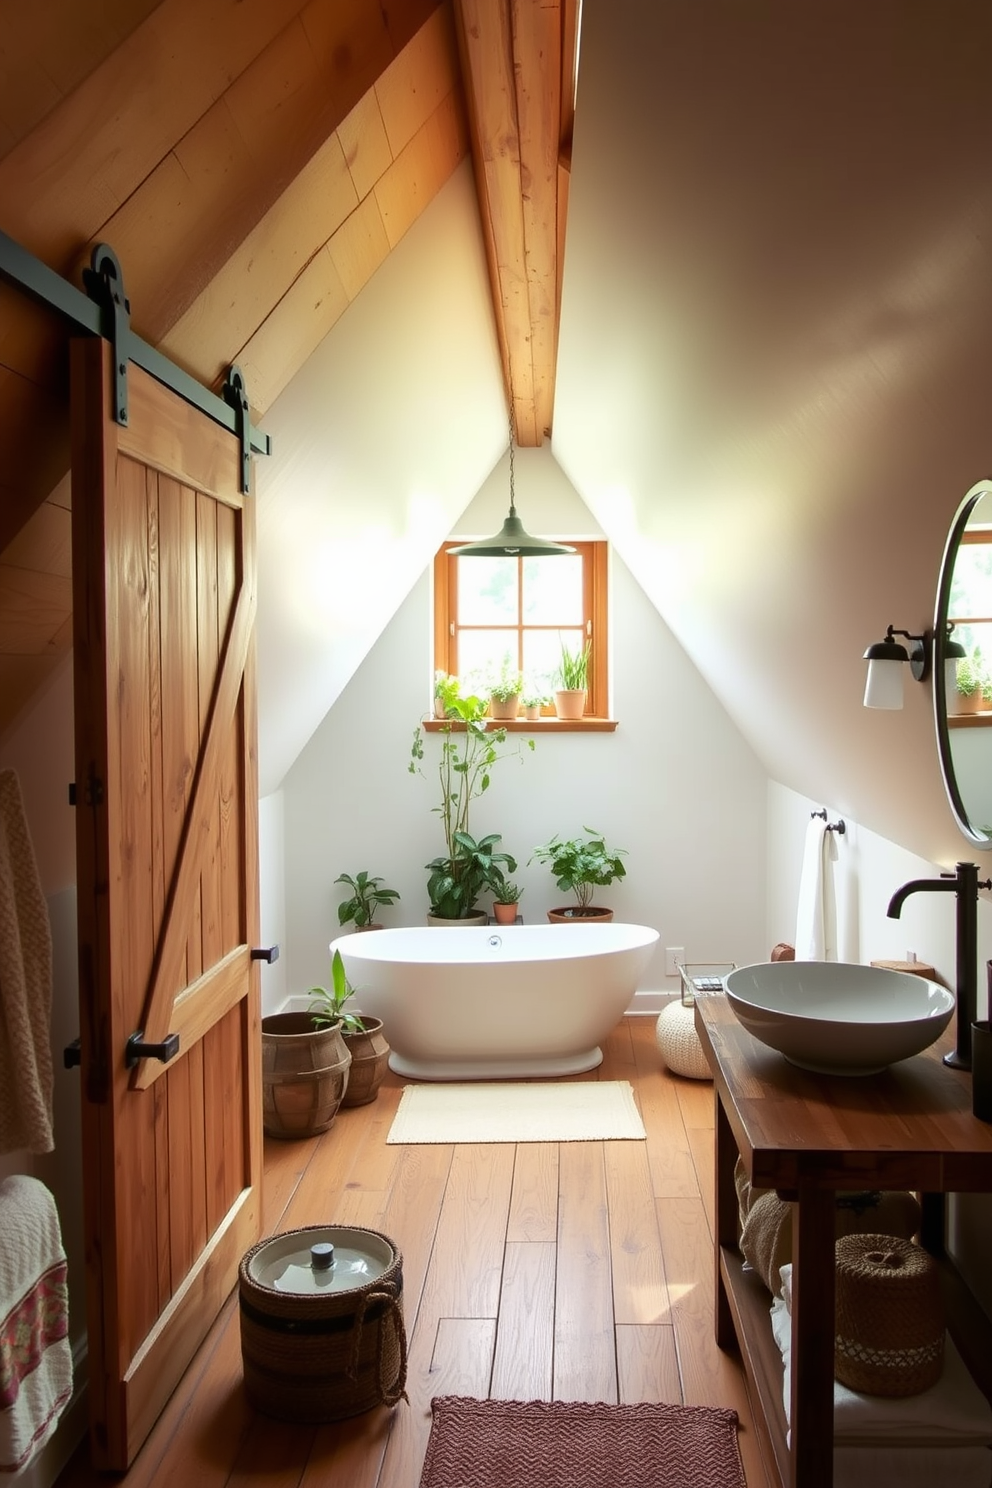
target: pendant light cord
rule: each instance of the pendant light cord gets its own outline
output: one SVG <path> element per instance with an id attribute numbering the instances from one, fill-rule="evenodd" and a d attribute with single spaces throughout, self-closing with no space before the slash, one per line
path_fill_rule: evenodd
<path id="1" fill-rule="evenodd" d="M 510 500 L 509 515 L 512 517 L 516 516 L 515 505 L 514 460 L 514 427 L 513 402 L 511 397 L 508 423 L 509 427 L 509 486 Z"/>

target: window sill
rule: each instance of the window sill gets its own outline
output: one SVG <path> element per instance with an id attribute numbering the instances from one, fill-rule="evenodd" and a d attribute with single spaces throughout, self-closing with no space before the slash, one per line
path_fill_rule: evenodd
<path id="1" fill-rule="evenodd" d="M 502 728 L 511 733 L 555 734 L 561 732 L 614 732 L 618 726 L 618 720 L 598 717 L 587 717 L 577 720 L 560 720 L 551 716 L 532 721 L 520 718 L 508 721 L 486 719 L 487 723 L 492 729 Z M 432 733 L 448 729 L 457 732 L 464 731 L 464 724 L 454 720 L 445 721 L 432 717 L 425 720 L 422 725 L 425 732 Z"/>
<path id="2" fill-rule="evenodd" d="M 987 710 L 966 714 L 952 714 L 947 717 L 948 728 L 967 728 L 992 726 L 992 711 Z"/>

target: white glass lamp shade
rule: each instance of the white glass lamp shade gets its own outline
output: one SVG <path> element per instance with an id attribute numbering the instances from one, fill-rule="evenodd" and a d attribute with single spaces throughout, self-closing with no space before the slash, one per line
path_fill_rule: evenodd
<path id="1" fill-rule="evenodd" d="M 865 708 L 899 710 L 903 708 L 904 700 L 904 663 L 899 660 L 873 658 L 869 659 L 864 697 Z"/>
<path id="2" fill-rule="evenodd" d="M 958 660 L 957 656 L 947 655 L 944 664 L 944 688 L 945 704 L 950 712 L 950 705 L 956 694 L 957 686 L 957 668 Z"/>

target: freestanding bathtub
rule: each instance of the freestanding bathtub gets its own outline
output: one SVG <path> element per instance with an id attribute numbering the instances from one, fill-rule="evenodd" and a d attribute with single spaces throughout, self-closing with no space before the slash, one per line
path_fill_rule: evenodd
<path id="1" fill-rule="evenodd" d="M 605 924 L 396 928 L 337 937 L 330 950 L 340 949 L 348 977 L 356 989 L 355 1009 L 382 1019 L 391 1050 L 390 1067 L 400 1075 L 431 1080 L 522 1078 L 574 1074 L 597 1067 L 603 1057 L 600 1045 L 628 1007 L 658 939 L 658 931 L 641 925 L 614 922 Z"/>

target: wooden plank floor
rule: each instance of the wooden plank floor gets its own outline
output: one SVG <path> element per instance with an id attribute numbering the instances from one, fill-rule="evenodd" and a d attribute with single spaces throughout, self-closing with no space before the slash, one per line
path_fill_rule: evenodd
<path id="1" fill-rule="evenodd" d="M 264 1201 L 266 1234 L 323 1222 L 366 1225 L 387 1233 L 403 1254 L 404 1305 L 409 1347 L 408 1402 L 329 1426 L 301 1427 L 258 1416 L 243 1399 L 236 1295 L 229 1300 L 130 1471 L 116 1480 L 130 1488 L 247 1488 L 317 1488 L 332 1482 L 352 1488 L 417 1488 L 430 1425 L 430 1399 L 437 1394 L 632 1402 L 656 1400 L 733 1407 L 741 1417 L 740 1444 L 749 1488 L 768 1488 L 741 1371 L 713 1342 L 713 1086 L 672 1077 L 660 1066 L 653 1017 L 628 1017 L 607 1041 L 603 1066 L 582 1079 L 629 1079 L 643 1116 L 647 1142 L 387 1147 L 386 1139 L 404 1082 L 390 1073 L 374 1104 L 341 1111 L 331 1131 L 305 1142 L 266 1142 Z M 62 1473 L 57 1488 L 90 1488 L 107 1480 L 89 1469 L 84 1447 Z"/>

